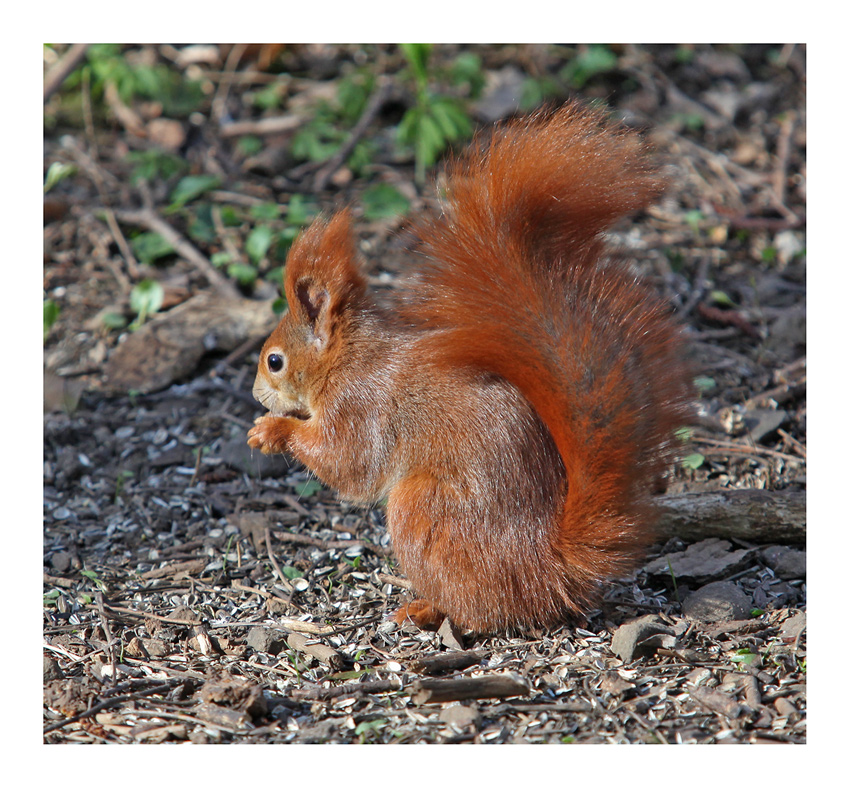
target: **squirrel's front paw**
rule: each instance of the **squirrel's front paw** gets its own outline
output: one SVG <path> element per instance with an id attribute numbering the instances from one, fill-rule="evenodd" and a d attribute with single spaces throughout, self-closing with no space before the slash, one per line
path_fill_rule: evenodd
<path id="1" fill-rule="evenodd" d="M 282 453 L 286 451 L 288 432 L 285 428 L 284 418 L 267 414 L 255 419 L 255 425 L 248 433 L 248 445 L 254 449 L 258 449 L 264 454 Z"/>

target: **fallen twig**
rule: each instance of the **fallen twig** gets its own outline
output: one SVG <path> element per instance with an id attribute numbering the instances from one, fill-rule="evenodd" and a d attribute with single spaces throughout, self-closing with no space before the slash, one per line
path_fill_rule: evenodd
<path id="1" fill-rule="evenodd" d="M 806 493 L 792 490 L 773 491 L 759 490 L 719 490 L 714 492 L 690 493 L 664 496 L 657 501 L 660 513 L 654 536 L 659 540 L 677 537 L 692 541 L 713 537 L 734 538 L 757 543 L 804 543 L 806 539 Z"/>
<path id="2" fill-rule="evenodd" d="M 119 221 L 134 225 L 146 227 L 149 231 L 157 233 L 161 236 L 183 257 L 200 271 L 221 296 L 234 299 L 240 298 L 237 288 L 213 266 L 210 260 L 166 222 L 151 208 L 144 208 L 136 211 L 118 211 L 115 215 Z"/>
<path id="3" fill-rule="evenodd" d="M 58 90 L 67 78 L 83 60 L 90 44 L 72 44 L 58 62 L 50 68 L 44 79 L 43 94 L 43 100 L 45 104 L 51 96 Z"/>
<path id="4" fill-rule="evenodd" d="M 370 98 L 360 118 L 339 150 L 324 163 L 315 176 L 313 187 L 315 191 L 322 191 L 336 171 L 341 167 L 365 133 L 367 129 L 390 96 L 392 91 L 392 83 L 386 76 L 379 81 Z"/>

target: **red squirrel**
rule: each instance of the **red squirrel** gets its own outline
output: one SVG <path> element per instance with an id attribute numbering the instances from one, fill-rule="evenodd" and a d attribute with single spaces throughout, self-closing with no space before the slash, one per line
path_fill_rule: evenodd
<path id="1" fill-rule="evenodd" d="M 639 137 L 574 102 L 503 126 L 449 166 L 440 213 L 414 225 L 418 240 L 416 283 L 388 309 L 379 305 L 362 272 L 348 210 L 318 219 L 293 243 L 284 273 L 288 311 L 262 348 L 253 395 L 270 412 L 256 420 L 247 443 L 265 453 L 289 452 L 346 500 L 369 505 L 386 498 L 386 520 L 395 553 L 418 598 L 399 611 L 396 619 L 434 626 L 447 614 L 456 624 L 481 632 L 554 624 L 570 616 L 583 616 L 598 598 L 600 583 L 632 569 L 651 532 L 650 492 L 675 455 L 675 429 L 688 422 L 691 382 L 678 326 L 661 299 L 606 253 L 603 232 L 623 214 L 645 207 L 661 193 L 664 183 L 648 160 Z"/>

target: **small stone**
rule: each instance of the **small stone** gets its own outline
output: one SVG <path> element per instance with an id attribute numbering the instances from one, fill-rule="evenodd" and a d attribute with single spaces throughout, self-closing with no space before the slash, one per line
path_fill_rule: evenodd
<path id="1" fill-rule="evenodd" d="M 737 584 L 729 581 L 718 581 L 706 585 L 687 596 L 682 603 L 683 613 L 688 617 L 709 623 L 749 619 L 752 606 L 751 600 L 740 588 Z"/>
<path id="2" fill-rule="evenodd" d="M 787 417 L 786 411 L 778 409 L 753 409 L 746 411 L 743 415 L 744 423 L 750 436 L 754 442 L 759 442 L 772 433 L 782 425 Z"/>
<path id="3" fill-rule="evenodd" d="M 277 655 L 286 643 L 285 637 L 285 633 L 275 630 L 270 630 L 263 627 L 252 627 L 246 638 L 246 645 L 255 651 Z"/>
<path id="4" fill-rule="evenodd" d="M 777 576 L 785 580 L 797 579 L 806 577 L 806 552 L 784 546 L 772 546 L 762 550 L 762 556 L 769 567 L 774 570 Z"/>
<path id="5" fill-rule="evenodd" d="M 684 551 L 663 555 L 646 565 L 645 570 L 650 574 L 662 577 L 669 577 L 671 572 L 678 582 L 692 580 L 698 583 L 704 583 L 741 570 L 749 561 L 755 551 L 751 549 L 730 550 L 732 546 L 729 541 L 715 538 L 709 538 L 691 545 Z"/>
<path id="6" fill-rule="evenodd" d="M 795 615 L 785 620 L 781 626 L 781 638 L 787 642 L 792 642 L 796 640 L 806 628 L 806 613 L 800 612 Z"/>
<path id="7" fill-rule="evenodd" d="M 66 551 L 61 551 L 54 553 L 51 557 L 51 566 L 54 572 L 58 574 L 63 574 L 71 568 L 72 560 L 72 554 Z"/>
<path id="8" fill-rule="evenodd" d="M 50 657 L 45 655 L 43 658 L 43 681 L 45 682 L 64 678 L 64 674 L 56 661 Z"/>
<path id="9" fill-rule="evenodd" d="M 666 625 L 660 617 L 653 615 L 648 615 L 621 625 L 615 632 L 612 638 L 611 647 L 615 654 L 626 662 L 645 656 L 651 656 L 659 648 L 674 648 L 676 641 L 675 632 Z"/>

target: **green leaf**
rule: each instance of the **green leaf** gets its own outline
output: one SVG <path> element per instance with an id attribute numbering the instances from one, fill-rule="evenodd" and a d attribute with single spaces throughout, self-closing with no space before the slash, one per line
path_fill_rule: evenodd
<path id="1" fill-rule="evenodd" d="M 362 202 L 364 206 L 364 217 L 368 220 L 376 220 L 395 216 L 407 213 L 410 208 L 410 201 L 390 184 L 382 183 L 368 188 L 362 195 Z"/>
<path id="2" fill-rule="evenodd" d="M 693 453 L 681 459 L 681 465 L 686 468 L 692 470 L 698 469 L 703 463 L 705 459 L 704 455 L 697 453 Z"/>
<path id="3" fill-rule="evenodd" d="M 242 219 L 238 211 L 232 205 L 222 205 L 220 211 L 221 220 L 226 227 L 239 227 L 242 223 Z"/>
<path id="4" fill-rule="evenodd" d="M 281 571 L 286 578 L 290 580 L 294 580 L 303 577 L 304 573 L 296 568 L 291 566 L 284 566 Z"/>
<path id="5" fill-rule="evenodd" d="M 61 181 L 75 174 L 77 170 L 76 166 L 59 162 L 53 162 L 49 167 L 45 177 L 45 182 L 43 188 L 45 194 L 48 192 Z"/>
<path id="6" fill-rule="evenodd" d="M 424 181 L 425 169 L 433 165 L 441 151 L 445 148 L 447 142 L 434 118 L 424 113 L 420 120 L 415 147 L 416 155 L 416 177 L 419 182 Z"/>
<path id="7" fill-rule="evenodd" d="M 281 205 L 271 202 L 264 202 L 250 207 L 249 213 L 252 218 L 256 220 L 275 220 L 281 215 Z"/>
<path id="8" fill-rule="evenodd" d="M 693 232 L 698 233 L 700 228 L 699 225 L 705 218 L 703 213 L 699 210 L 690 210 L 684 216 L 685 220 L 691 228 Z"/>
<path id="9" fill-rule="evenodd" d="M 135 165 L 130 176 L 131 183 L 135 183 L 140 180 L 153 181 L 159 179 L 167 179 L 184 171 L 189 165 L 180 157 L 157 150 L 149 150 L 147 151 L 135 151 L 128 153 L 126 158 Z"/>
<path id="10" fill-rule="evenodd" d="M 711 300 L 716 304 L 730 307 L 734 306 L 734 302 L 729 295 L 722 291 L 714 290 L 710 294 Z"/>
<path id="11" fill-rule="evenodd" d="M 146 317 L 157 312 L 162 305 L 164 298 L 164 290 L 162 286 L 158 281 L 150 279 L 145 279 L 135 285 L 130 294 L 130 305 L 132 310 L 136 312 L 139 317 L 139 323 L 143 322 Z"/>
<path id="12" fill-rule="evenodd" d="M 80 574 L 92 581 L 99 590 L 105 590 L 105 586 L 94 571 L 82 569 L 80 570 Z"/>
<path id="13" fill-rule="evenodd" d="M 277 109 L 280 105 L 282 97 L 283 83 L 273 82 L 266 87 L 254 93 L 252 98 L 254 106 L 263 110 L 268 110 Z"/>
<path id="14" fill-rule="evenodd" d="M 340 80 L 337 92 L 336 99 L 341 117 L 350 123 L 354 122 L 362 115 L 374 86 L 374 78 L 367 74 L 357 74 Z"/>
<path id="15" fill-rule="evenodd" d="M 674 434 L 679 441 L 685 443 L 691 440 L 693 433 L 693 429 L 689 427 L 683 427 L 676 429 Z"/>
<path id="16" fill-rule="evenodd" d="M 211 244 L 217 241 L 218 235 L 213 218 L 212 208 L 211 204 L 205 202 L 203 203 L 197 203 L 194 213 L 194 219 L 189 223 L 188 231 L 191 238 L 195 241 L 202 244 Z"/>
<path id="17" fill-rule="evenodd" d="M 274 239 L 274 233 L 272 229 L 266 225 L 260 225 L 253 228 L 248 235 L 245 244 L 245 250 L 251 260 L 256 264 L 265 257 Z"/>
<path id="18" fill-rule="evenodd" d="M 472 122 L 466 112 L 454 101 L 447 99 L 435 100 L 429 109 L 444 136 L 448 140 L 456 140 L 470 135 L 472 131 Z"/>
<path id="19" fill-rule="evenodd" d="M 246 286 L 253 284 L 256 280 L 258 276 L 258 270 L 251 265 L 235 263 L 228 266 L 227 270 L 228 276 L 234 279 L 241 285 Z"/>
<path id="20" fill-rule="evenodd" d="M 615 69 L 618 63 L 617 56 L 605 45 L 595 44 L 581 50 L 569 64 L 562 70 L 561 75 L 573 88 L 580 89 L 590 79 L 595 76 Z"/>
<path id="21" fill-rule="evenodd" d="M 699 376 L 694 379 L 694 384 L 700 393 L 706 393 L 712 390 L 716 387 L 716 382 L 713 378 L 705 376 Z"/>
<path id="22" fill-rule="evenodd" d="M 476 53 L 466 52 L 457 56 L 450 67 L 450 75 L 453 83 L 457 85 L 466 83 L 469 87 L 471 98 L 478 98 L 485 84 L 485 76 L 482 67 L 481 59 Z"/>
<path id="23" fill-rule="evenodd" d="M 237 149 L 243 157 L 249 157 L 258 154 L 263 148 L 263 143 L 260 137 L 252 135 L 247 135 L 239 138 L 237 142 Z"/>
<path id="24" fill-rule="evenodd" d="M 416 80 L 421 86 L 425 84 L 428 78 L 427 69 L 428 62 L 433 45 L 429 44 L 400 44 L 401 49 L 408 61 L 414 73 Z"/>
<path id="25" fill-rule="evenodd" d="M 357 735 L 362 736 L 368 733 L 379 733 L 388 723 L 388 721 L 384 719 L 376 719 L 369 721 L 364 721 L 358 724 L 354 732 Z"/>
<path id="26" fill-rule="evenodd" d="M 734 663 L 750 665 L 756 665 L 760 664 L 760 658 L 758 654 L 753 652 L 748 648 L 743 648 L 738 650 L 732 655 L 730 657 L 730 661 Z"/>
<path id="27" fill-rule="evenodd" d="M 218 188 L 221 179 L 216 175 L 190 175 L 181 179 L 175 187 L 170 196 L 172 203 L 169 207 L 166 212 L 172 212 L 179 209 L 192 200 L 211 190 Z"/>
<path id="28" fill-rule="evenodd" d="M 316 210 L 315 204 L 310 203 L 302 194 L 294 194 L 290 198 L 286 208 L 286 219 L 289 224 L 300 226 L 307 224 L 315 216 Z"/>
<path id="29" fill-rule="evenodd" d="M 397 138 L 399 143 L 405 145 L 411 145 L 415 142 L 418 132 L 420 120 L 423 113 L 421 108 L 417 106 L 407 110 L 400 121 L 397 131 Z"/>
<path id="30" fill-rule="evenodd" d="M 104 327 L 110 330 L 119 330 L 123 328 L 127 325 L 127 321 L 124 315 L 114 312 L 107 312 L 102 314 L 101 318 L 101 322 Z"/>
<path id="31" fill-rule="evenodd" d="M 58 304 L 51 299 L 45 299 L 43 306 L 44 334 L 44 339 L 45 341 L 50 330 L 58 318 L 61 310 Z"/>
<path id="32" fill-rule="evenodd" d="M 232 262 L 230 252 L 225 251 L 214 252 L 210 257 L 210 262 L 217 267 L 224 267 Z"/>
<path id="33" fill-rule="evenodd" d="M 158 233 L 148 232 L 144 232 L 134 237 L 131 241 L 131 247 L 136 257 L 144 263 L 149 264 L 153 263 L 158 259 L 172 254 L 174 250 L 170 243 Z"/>
<path id="34" fill-rule="evenodd" d="M 309 480 L 295 486 L 295 490 L 298 496 L 304 498 L 310 497 L 323 489 L 322 484 L 315 480 Z"/>

